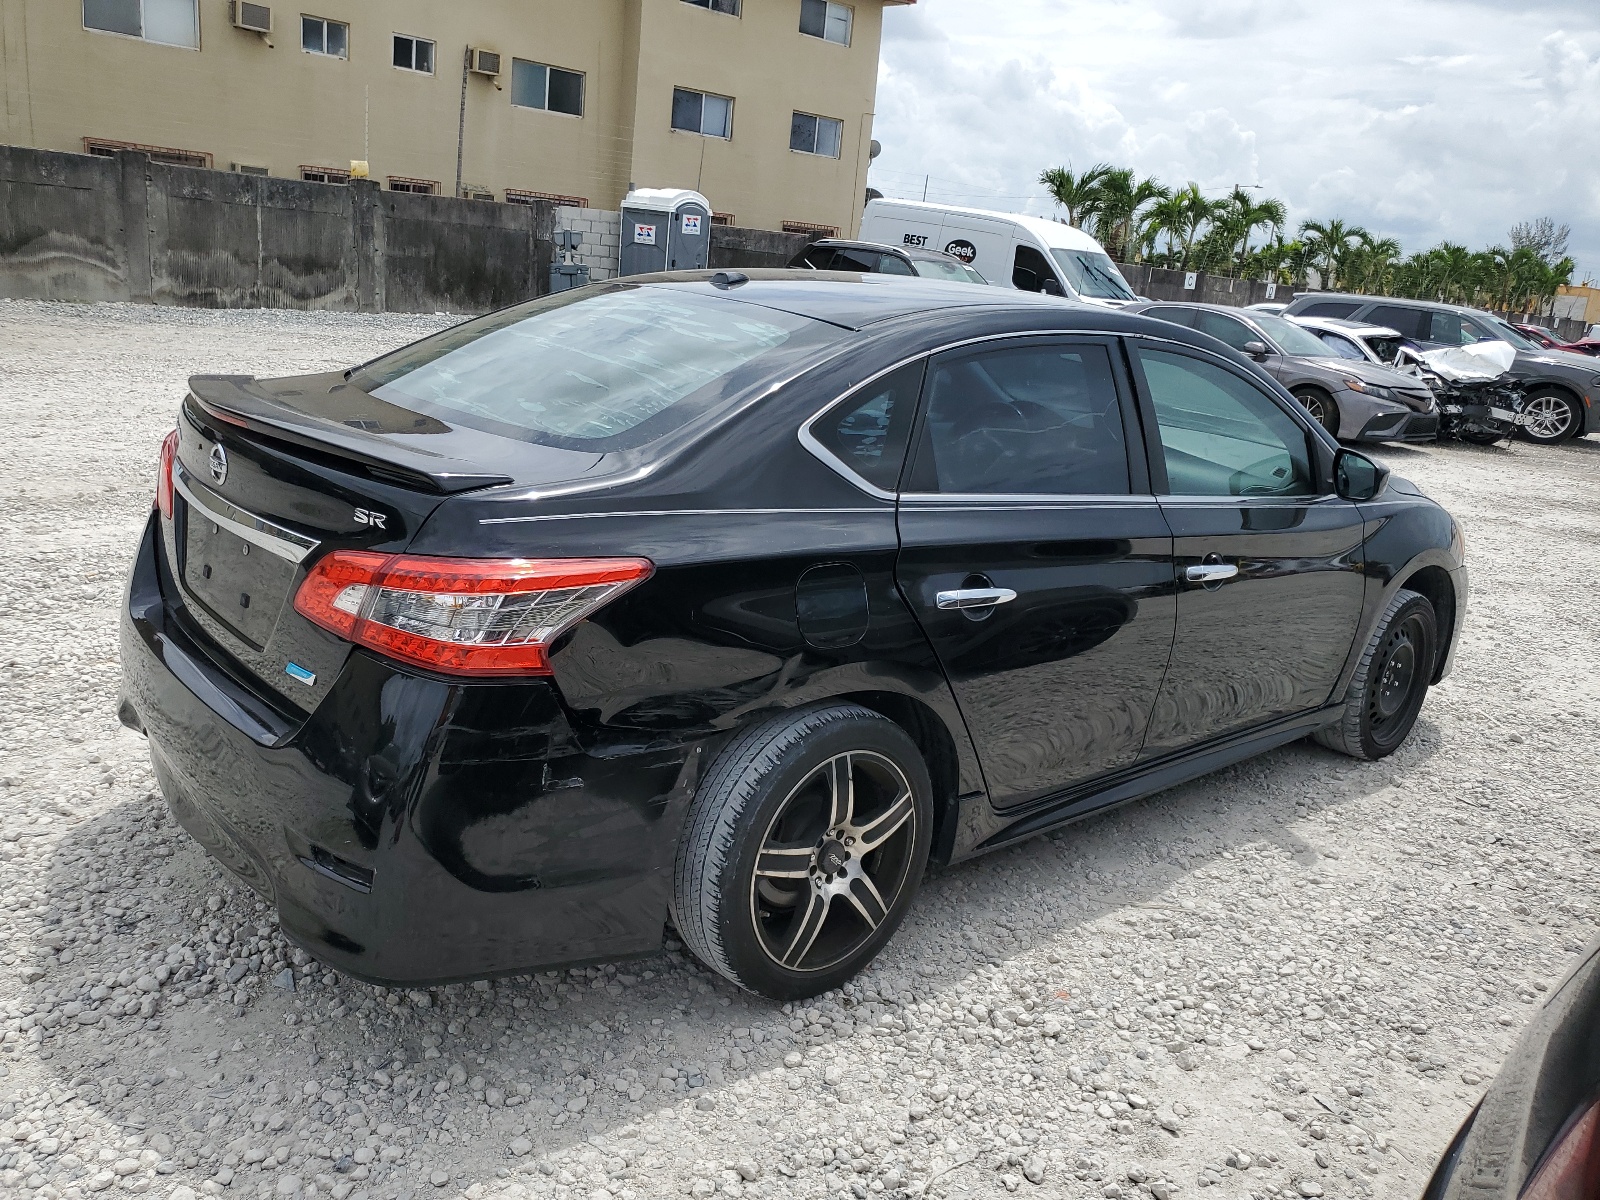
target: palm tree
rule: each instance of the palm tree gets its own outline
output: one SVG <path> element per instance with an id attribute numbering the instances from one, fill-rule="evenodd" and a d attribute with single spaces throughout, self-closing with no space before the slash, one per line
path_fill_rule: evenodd
<path id="1" fill-rule="evenodd" d="M 1166 252 L 1163 265 L 1170 268 L 1176 260 L 1175 244 L 1183 235 L 1187 220 L 1187 208 L 1183 193 L 1175 193 L 1161 199 L 1151 206 L 1145 219 L 1147 236 L 1151 245 L 1163 234 L 1166 238 Z"/>
<path id="2" fill-rule="evenodd" d="M 1281 229 L 1287 218 L 1287 209 L 1282 201 L 1269 197 L 1255 201 L 1245 189 L 1236 186 L 1227 203 L 1236 215 L 1233 224 L 1243 232 L 1237 256 L 1242 266 L 1249 254 L 1249 242 L 1254 231 L 1258 228 L 1265 226 L 1275 231 Z"/>
<path id="3" fill-rule="evenodd" d="M 1055 202 L 1067 210 L 1067 223 L 1080 228 L 1096 214 L 1101 197 L 1100 184 L 1112 169 L 1108 164 L 1100 163 L 1075 176 L 1070 166 L 1047 169 L 1040 174 L 1039 181 L 1048 191 Z"/>
<path id="4" fill-rule="evenodd" d="M 1171 197 L 1181 215 L 1180 229 L 1183 236 L 1183 254 L 1179 270 L 1188 270 L 1193 249 L 1202 226 L 1215 219 L 1221 208 L 1220 204 L 1206 199 L 1198 184 L 1192 181 Z"/>
<path id="5" fill-rule="evenodd" d="M 1366 236 L 1366 231 L 1357 226 L 1347 226 L 1341 219 L 1335 218 L 1325 222 L 1309 220 L 1301 224 L 1301 240 L 1312 248 L 1314 263 L 1322 276 L 1322 288 L 1333 291 L 1339 278 L 1340 268 L 1348 258 L 1353 244 Z"/>
<path id="6" fill-rule="evenodd" d="M 1096 188 L 1095 209 L 1095 225 L 1096 235 L 1112 257 L 1126 261 L 1129 247 L 1133 237 L 1133 226 L 1140 209 L 1154 200 L 1164 199 L 1170 192 L 1153 178 L 1136 180 L 1133 170 L 1123 168 L 1109 170 L 1101 177 Z"/>

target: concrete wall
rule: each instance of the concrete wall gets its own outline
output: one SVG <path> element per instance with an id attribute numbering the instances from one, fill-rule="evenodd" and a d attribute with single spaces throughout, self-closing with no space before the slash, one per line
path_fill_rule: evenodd
<path id="1" fill-rule="evenodd" d="M 1189 273 L 1152 267 L 1145 264 L 1119 264 L 1119 269 L 1135 292 L 1152 300 L 1200 302 L 1241 307 L 1271 300 L 1286 303 L 1293 297 L 1294 288 L 1279 284 L 1272 295 L 1268 295 L 1269 285 L 1263 282 L 1208 275 L 1203 272 L 1195 273 L 1195 287 L 1185 288 Z"/>
<path id="2" fill-rule="evenodd" d="M 783 268 L 805 246 L 815 239 L 815 235 L 795 234 L 768 230 L 723 226 L 713 226 L 709 264 L 714 269 Z"/>
<path id="3" fill-rule="evenodd" d="M 581 233 L 583 240 L 574 256 L 576 261 L 589 267 L 590 282 L 602 282 L 616 277 L 619 265 L 621 222 L 620 212 L 600 209 L 583 209 L 561 205 L 555 209 L 555 227 L 559 230 L 575 230 Z"/>
<path id="4" fill-rule="evenodd" d="M 130 150 L 110 159 L 0 146 L 0 296 L 82 301 L 120 300 L 207 307 L 275 307 L 363 311 L 484 312 L 546 291 L 556 213 L 551 204 L 513 205 L 385 192 L 369 181 L 339 186 L 166 166 Z"/>

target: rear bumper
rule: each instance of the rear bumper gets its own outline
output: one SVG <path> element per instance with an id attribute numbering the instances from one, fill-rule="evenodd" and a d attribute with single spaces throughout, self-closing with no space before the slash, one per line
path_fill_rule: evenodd
<path id="1" fill-rule="evenodd" d="M 1373 415 L 1367 420 L 1353 440 L 1363 442 L 1432 442 L 1437 440 L 1439 429 L 1439 416 L 1435 413 L 1420 413 L 1410 410 L 1402 412 L 1384 412 Z"/>
<path id="2" fill-rule="evenodd" d="M 172 606 L 152 522 L 140 545 L 121 622 L 121 719 L 146 733 L 156 774 L 176 819 L 220 862 L 276 905 L 284 933 L 322 960 L 355 977 L 382 984 L 430 984 L 646 953 L 660 948 L 678 830 L 699 762 L 697 747 L 602 744 L 577 732 L 549 680 L 469 685 L 413 674 L 363 652 L 351 654 L 332 689 L 311 716 L 299 721 L 273 709 Z"/>

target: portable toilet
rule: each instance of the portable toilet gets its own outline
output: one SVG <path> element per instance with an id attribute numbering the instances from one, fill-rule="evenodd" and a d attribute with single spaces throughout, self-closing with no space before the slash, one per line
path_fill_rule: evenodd
<path id="1" fill-rule="evenodd" d="M 626 276 L 669 270 L 706 269 L 709 264 L 711 209 L 708 200 L 698 192 L 686 189 L 647 189 L 631 190 L 622 202 L 619 275 Z"/>

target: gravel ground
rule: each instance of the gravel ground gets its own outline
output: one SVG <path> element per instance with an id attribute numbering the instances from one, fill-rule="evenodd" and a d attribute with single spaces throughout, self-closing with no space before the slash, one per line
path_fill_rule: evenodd
<path id="1" fill-rule="evenodd" d="M 778 1007 L 735 992 L 672 948 L 647 961 L 484 984 L 392 992 L 340 979 L 284 944 L 266 908 L 224 874 L 164 813 L 140 739 L 117 725 L 115 621 L 125 567 L 150 504 L 156 450 L 191 371 L 281 373 L 349 363 L 442 325 L 447 318 L 0 303 L 0 415 L 8 448 L 0 606 L 9 635 L 0 673 L 0 1193 L 53 1199 L 91 1193 L 280 1198 L 773 1196 L 1191 1196 L 1412 1197 L 1524 1022 L 1600 919 L 1592 887 L 1600 844 L 1593 715 L 1599 704 L 1593 598 L 1600 446 L 1393 449 L 1387 459 L 1453 509 L 1466 527 L 1476 590 L 1455 676 L 1429 700 L 1414 738 L 1390 760 L 1366 767 L 1302 743 L 1043 839 L 931 876 L 898 939 L 855 987 L 805 1005 Z"/>

